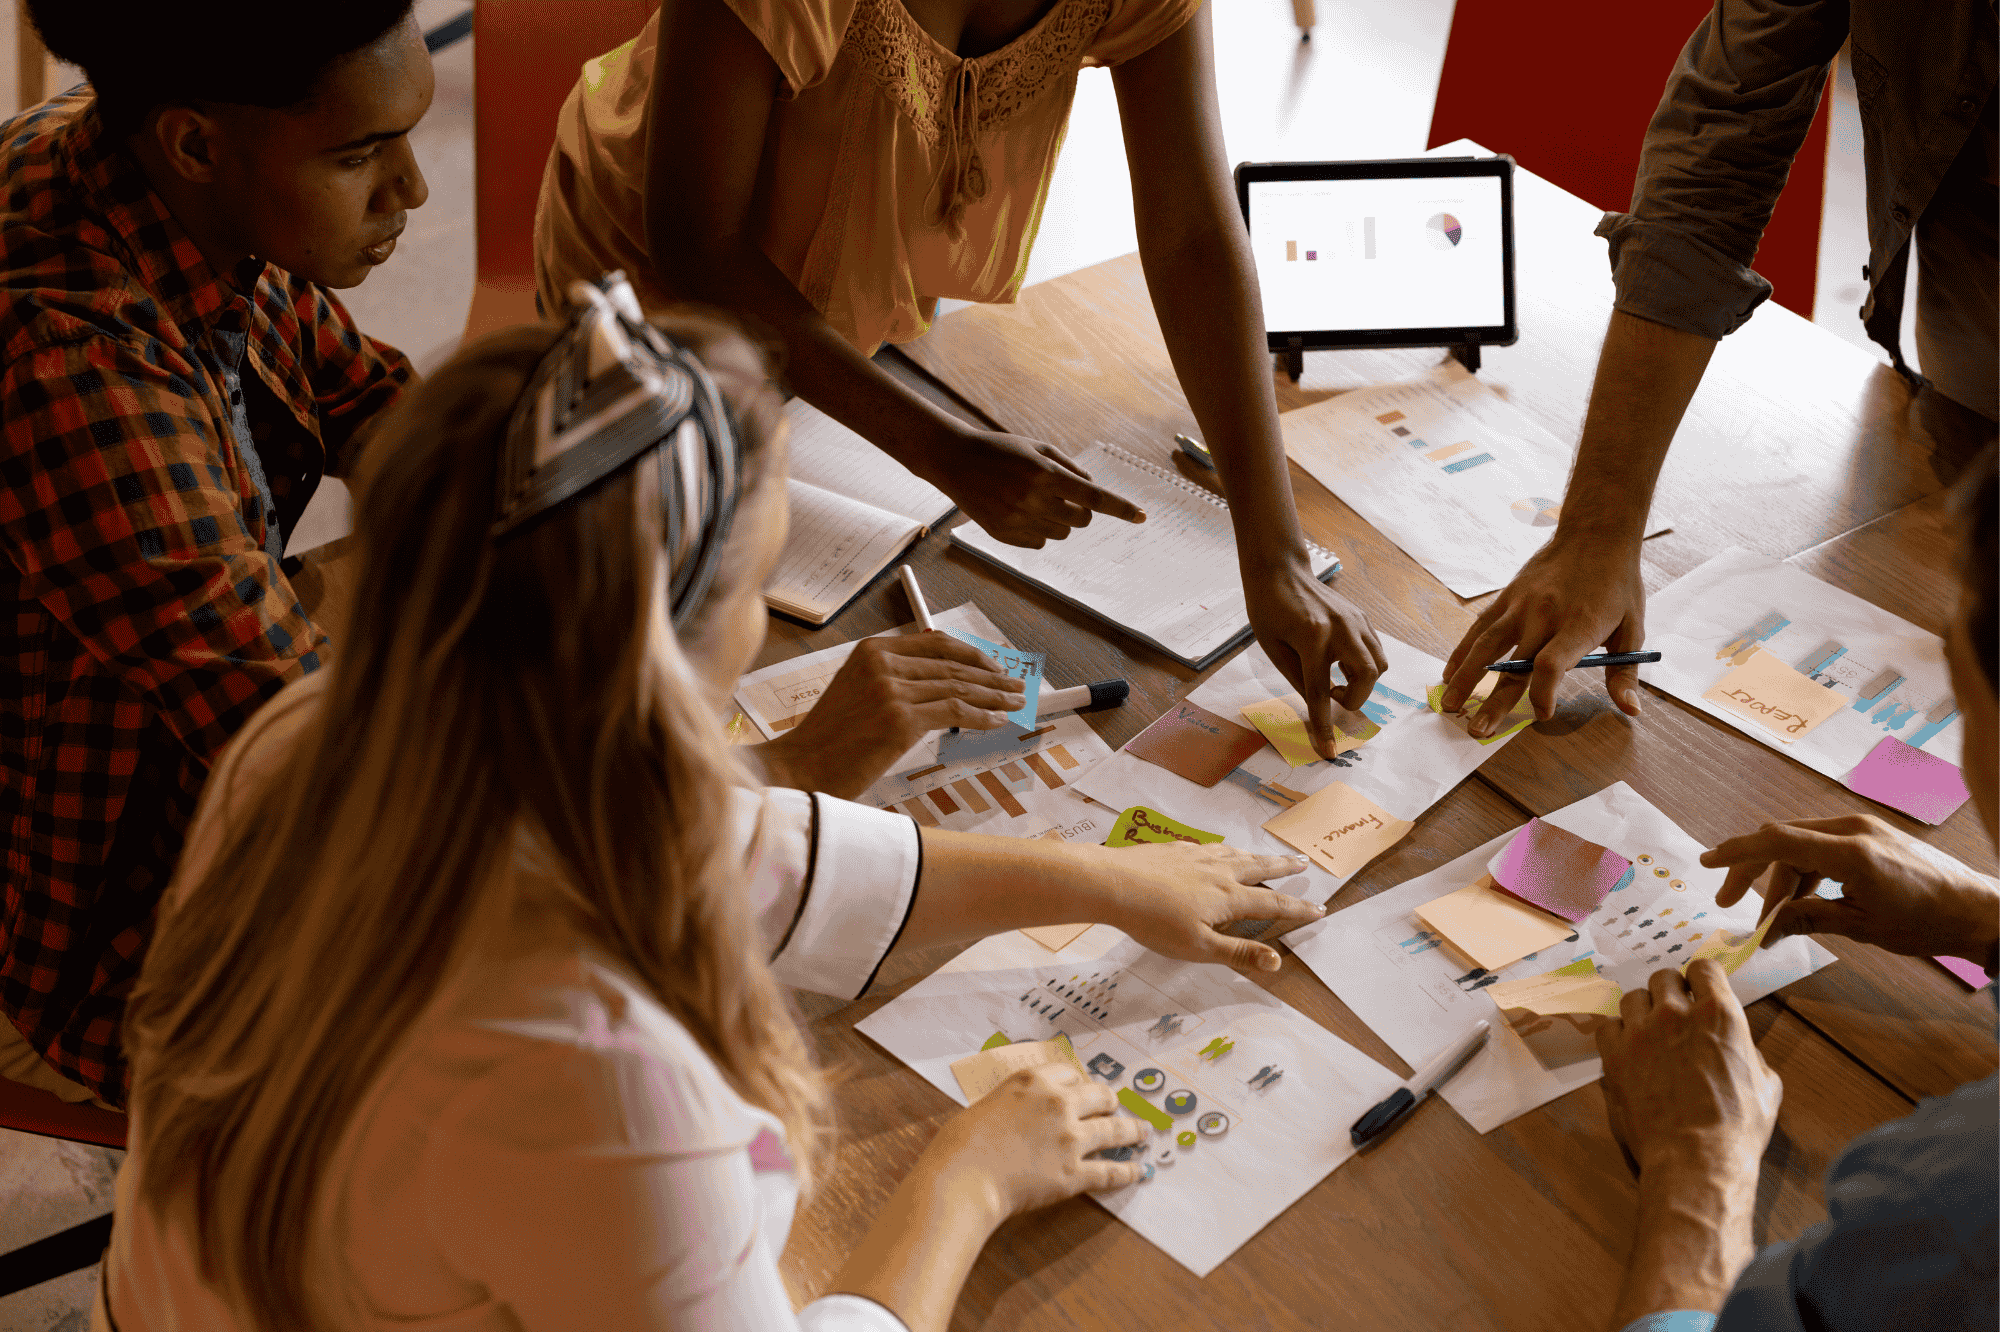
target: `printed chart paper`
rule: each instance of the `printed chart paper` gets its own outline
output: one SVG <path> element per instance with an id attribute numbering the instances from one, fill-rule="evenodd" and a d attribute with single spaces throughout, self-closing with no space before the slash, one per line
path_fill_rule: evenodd
<path id="1" fill-rule="evenodd" d="M 1447 361 L 1414 380 L 1344 393 L 1279 417 L 1288 455 L 1459 596 L 1472 598 L 1505 585 L 1553 533 L 1573 453 L 1454 361 Z"/>
<path id="2" fill-rule="evenodd" d="M 1557 944 L 1499 970 L 1460 965 L 1453 949 L 1415 914 L 1415 909 L 1476 881 L 1514 833 L 1503 834 L 1438 869 L 1291 932 L 1285 941 L 1361 1019 L 1413 1067 L 1461 1037 L 1476 1021 L 1494 1019 L 1497 1010 L 1485 990 L 1504 981 L 1528 978 L 1588 957 L 1621 989 L 1644 984 L 1652 972 L 1690 955 L 1678 938 L 1719 928 L 1752 929 L 1760 903 L 1751 897 L 1724 911 L 1713 900 L 1727 873 L 1699 866 L 1702 847 L 1624 783 L 1614 784 L 1543 819 L 1635 862 L 1635 875 L 1578 929 L 1577 942 Z M 1551 1071 L 1511 1030 L 1496 1022 L 1494 1036 L 1466 1068 L 1439 1092 L 1482 1134 L 1601 1075 L 1601 1064 L 1594 1057 Z M 1730 977 L 1733 991 L 1747 1004 L 1833 961 L 1832 955 L 1805 936 L 1793 936 L 1758 954 Z"/>
<path id="3" fill-rule="evenodd" d="M 1294 769 L 1267 746 L 1260 745 L 1223 779 L 1208 787 L 1136 755 L 1131 747 L 1112 755 L 1076 780 L 1077 790 L 1115 811 L 1141 804 L 1193 825 L 1224 834 L 1229 845 L 1261 854 L 1291 855 L 1294 848 L 1264 828 L 1275 813 L 1338 780 L 1398 820 L 1413 821 L 1494 752 L 1424 705 L 1424 693 L 1442 670 L 1443 662 L 1387 635 L 1378 636 L 1389 664 L 1359 712 L 1381 730 L 1365 746 Z M 1292 694 L 1292 688 L 1261 648 L 1253 644 L 1224 665 L 1184 699 L 1216 717 L 1234 719 L 1245 706 Z M 1323 904 L 1347 877 L 1314 864 L 1293 895 Z"/>
<path id="4" fill-rule="evenodd" d="M 1013 933 L 988 938 L 857 1025 L 859 1029 L 961 1105 L 968 1101 L 950 1070 L 998 1030 L 1019 1041 L 1067 1034 L 1092 1078 L 1119 1093 L 1125 1110 L 1157 1127 L 1131 1158 L 1154 1168 L 1151 1180 L 1093 1198 L 1199 1277 L 1205 1276 L 1354 1152 L 1347 1127 L 1400 1084 L 1393 1074 L 1243 977 L 1221 966 L 1174 962 L 1158 957 L 1110 926 L 1098 925 L 1055 956 Z"/>
<path id="5" fill-rule="evenodd" d="M 1952 692 L 1941 639 L 1868 602 L 1830 586 L 1787 564 L 1731 546 L 1649 599 L 1647 647 L 1662 652 L 1662 661 L 1639 666 L 1641 678 L 1825 775 L 1898 809 L 1892 789 L 1870 781 L 1876 770 L 1863 764 L 1887 736 L 1955 767 L 1962 767 L 1963 725 Z M 1713 687 L 1762 651 L 1812 682 L 1838 702 L 1829 717 L 1786 742 L 1765 725 L 1708 698 Z"/>

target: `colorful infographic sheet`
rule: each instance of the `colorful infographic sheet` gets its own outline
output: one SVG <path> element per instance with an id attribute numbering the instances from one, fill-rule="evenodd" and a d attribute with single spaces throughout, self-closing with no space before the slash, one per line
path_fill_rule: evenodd
<path id="1" fill-rule="evenodd" d="M 1254 745 L 1218 779 L 1216 769 L 1244 751 L 1241 739 L 1258 735 L 1242 721 L 1243 709 L 1260 707 L 1273 699 L 1291 699 L 1302 712 L 1303 703 L 1260 646 L 1249 647 L 1185 697 L 1195 713 L 1156 733 L 1153 728 L 1077 780 L 1077 789 L 1115 811 L 1143 804 L 1201 828 L 1223 833 L 1228 844 L 1263 854 L 1289 854 L 1302 847 L 1265 827 L 1275 817 L 1338 782 L 1364 801 L 1331 798 L 1307 813 L 1326 812 L 1325 826 L 1306 830 L 1329 833 L 1358 821 L 1341 813 L 1364 804 L 1379 824 L 1412 822 L 1507 741 L 1483 745 L 1425 704 L 1425 692 L 1440 676 L 1443 662 L 1387 635 L 1379 635 L 1389 665 L 1359 713 L 1378 730 L 1346 753 L 1294 767 L 1269 744 Z M 1394 843 L 1392 838 L 1346 869 L 1345 857 L 1317 858 L 1297 896 L 1323 903 L 1359 868 Z M 1349 836 L 1360 837 L 1371 829 L 1358 827 Z M 1324 836 L 1303 839 L 1320 846 Z"/>
<path id="2" fill-rule="evenodd" d="M 1602 1075 L 1595 1053 L 1551 1069 L 1510 1029 L 1486 991 L 1500 982 L 1532 978 L 1584 959 L 1622 989 L 1643 985 L 1654 970 L 1679 966 L 1701 946 L 1680 941 L 1697 934 L 1754 932 L 1764 903 L 1753 893 L 1726 911 L 1714 903 L 1727 871 L 1703 869 L 1697 859 L 1704 848 L 1626 785 L 1620 782 L 1542 819 L 1632 861 L 1633 870 L 1569 936 L 1496 971 L 1483 968 L 1460 953 L 1416 914 L 1417 909 L 1482 880 L 1489 864 L 1516 835 L 1511 830 L 1440 868 L 1292 932 L 1285 941 L 1363 1021 L 1414 1067 L 1484 1020 L 1494 1023 L 1494 1037 L 1440 1093 L 1482 1134 Z M 1805 936 L 1794 936 L 1750 958 L 1729 978 L 1733 991 L 1747 1004 L 1833 961 L 1833 955 Z"/>
<path id="3" fill-rule="evenodd" d="M 1349 392 L 1280 416 L 1287 454 L 1461 597 L 1473 597 L 1504 586 L 1554 531 L 1566 487 L 1572 452 L 1453 360 L 1409 381 Z"/>
<path id="4" fill-rule="evenodd" d="M 988 938 L 860 1023 L 858 1028 L 960 1104 L 968 1103 L 951 1065 L 980 1050 L 997 1032 L 1016 1042 L 1066 1035 L 1091 1077 L 1118 1092 L 1123 1111 L 1154 1125 L 1154 1132 L 1129 1158 L 1152 1167 L 1152 1178 L 1094 1199 L 1198 1276 L 1205 1276 L 1353 1153 L 1348 1127 L 1400 1084 L 1395 1075 L 1243 977 L 1222 966 L 1169 962 L 1109 926 L 1097 925 L 1055 954 L 1014 932 Z"/>
<path id="5" fill-rule="evenodd" d="M 1012 723 L 996 731 L 935 731 L 922 738 L 858 799 L 859 803 L 906 813 L 923 826 L 965 830 L 990 823 L 1002 835 L 1038 836 L 1048 824 L 1028 815 L 1030 796 L 1069 787 L 1073 780 L 1112 752 L 1093 729 L 1073 712 L 1038 719 L 1026 733 Z M 750 673 L 741 680 L 734 700 L 767 739 L 777 737 L 805 716 L 854 647 L 851 641 Z M 972 602 L 934 615 L 936 628 L 989 642 L 1013 654 L 1016 649 Z M 900 635 L 916 631 L 911 625 L 889 632 Z M 1015 654 L 1033 657 L 1039 673 L 1040 654 Z"/>
<path id="6" fill-rule="evenodd" d="M 1647 647 L 1662 652 L 1662 661 L 1640 666 L 1641 678 L 1852 789 L 1931 822 L 1941 822 L 1957 804 L 1939 796 L 1936 766 L 1907 755 L 1898 763 L 1902 746 L 1960 768 L 1964 727 L 1954 701 L 1941 639 L 1887 611 L 1770 557 L 1731 546 L 1649 599 Z M 1878 757 L 1886 738 L 1900 742 Z"/>

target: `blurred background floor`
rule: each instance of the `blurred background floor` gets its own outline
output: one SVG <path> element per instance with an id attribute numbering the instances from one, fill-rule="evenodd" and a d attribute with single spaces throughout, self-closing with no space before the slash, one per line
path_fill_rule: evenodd
<path id="1" fill-rule="evenodd" d="M 1289 0 L 1213 0 L 1218 88 L 1231 161 L 1382 157 L 1418 154 L 1425 147 L 1454 0 L 1319 0 L 1313 40 L 1301 43 Z M 395 257 L 362 286 L 340 294 L 364 331 L 407 352 L 426 371 L 450 354 L 463 327 L 473 287 L 473 67 L 476 39 L 467 36 L 436 51 L 437 90 L 432 109 L 411 137 L 431 190 L 427 206 L 412 213 Z M 1136 249 L 1128 176 L 1109 71 L 1085 70 L 1027 277 L 1034 283 Z M 119 1153 L 0 1131 L 0 1254 L 105 1212 Z M 1858 273 L 1866 257 L 1859 127 L 1851 79 L 1837 80 L 1829 141 L 1815 321 L 1872 352 L 1854 312 L 1864 294 Z M 0 1332 L 79 1332 L 86 1327 L 95 1268 L 0 1298 Z M 330 539 L 348 529 L 345 488 L 329 481 L 292 538 L 294 551 Z M 17 106 L 14 0 L 0 0 L 0 109 Z M 417 0 L 416 13 L 426 31 L 441 31 L 469 10 L 463 0 Z M 47 87 L 66 88 L 79 78 L 74 70 L 55 70 Z"/>

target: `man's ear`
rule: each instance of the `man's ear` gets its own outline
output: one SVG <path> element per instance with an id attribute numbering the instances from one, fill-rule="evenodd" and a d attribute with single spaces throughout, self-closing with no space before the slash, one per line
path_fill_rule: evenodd
<path id="1" fill-rule="evenodd" d="M 155 139 L 168 165 L 188 182 L 205 184 L 214 180 L 216 148 L 221 127 L 216 117 L 194 105 L 165 105 L 154 115 L 148 130 Z"/>

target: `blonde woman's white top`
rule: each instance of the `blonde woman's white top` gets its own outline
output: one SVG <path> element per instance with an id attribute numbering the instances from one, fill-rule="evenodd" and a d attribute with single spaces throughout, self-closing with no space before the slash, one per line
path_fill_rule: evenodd
<path id="1" fill-rule="evenodd" d="M 611 1329 L 802 1329 L 806 1332 L 901 1332 L 901 1320 L 870 1300 L 834 1294 L 794 1313 L 777 1270 L 798 1193 L 780 1121 L 736 1095 L 699 1043 L 624 968 L 577 936 L 534 886 L 549 868 L 525 836 L 508 871 L 520 877 L 527 906 L 426 1013 L 366 1099 L 336 1156 L 314 1233 L 313 1292 L 340 1327 L 407 1332 L 602 1332 Z M 921 846 L 912 821 L 837 800 L 785 791 L 738 792 L 727 812 L 746 851 L 745 875 L 781 980 L 846 998 L 863 991 L 906 920 L 921 868 Z M 93 1328 L 133 1332 L 238 1332 L 242 1325 L 201 1278 L 187 1235 L 137 1202 L 144 1154 L 132 1151 L 120 1172 L 113 1239 Z M 213 854 L 217 811 L 256 786 L 306 724 L 324 688 L 324 670 L 288 688 L 262 710 L 224 755 L 189 840 L 189 856 Z"/>

